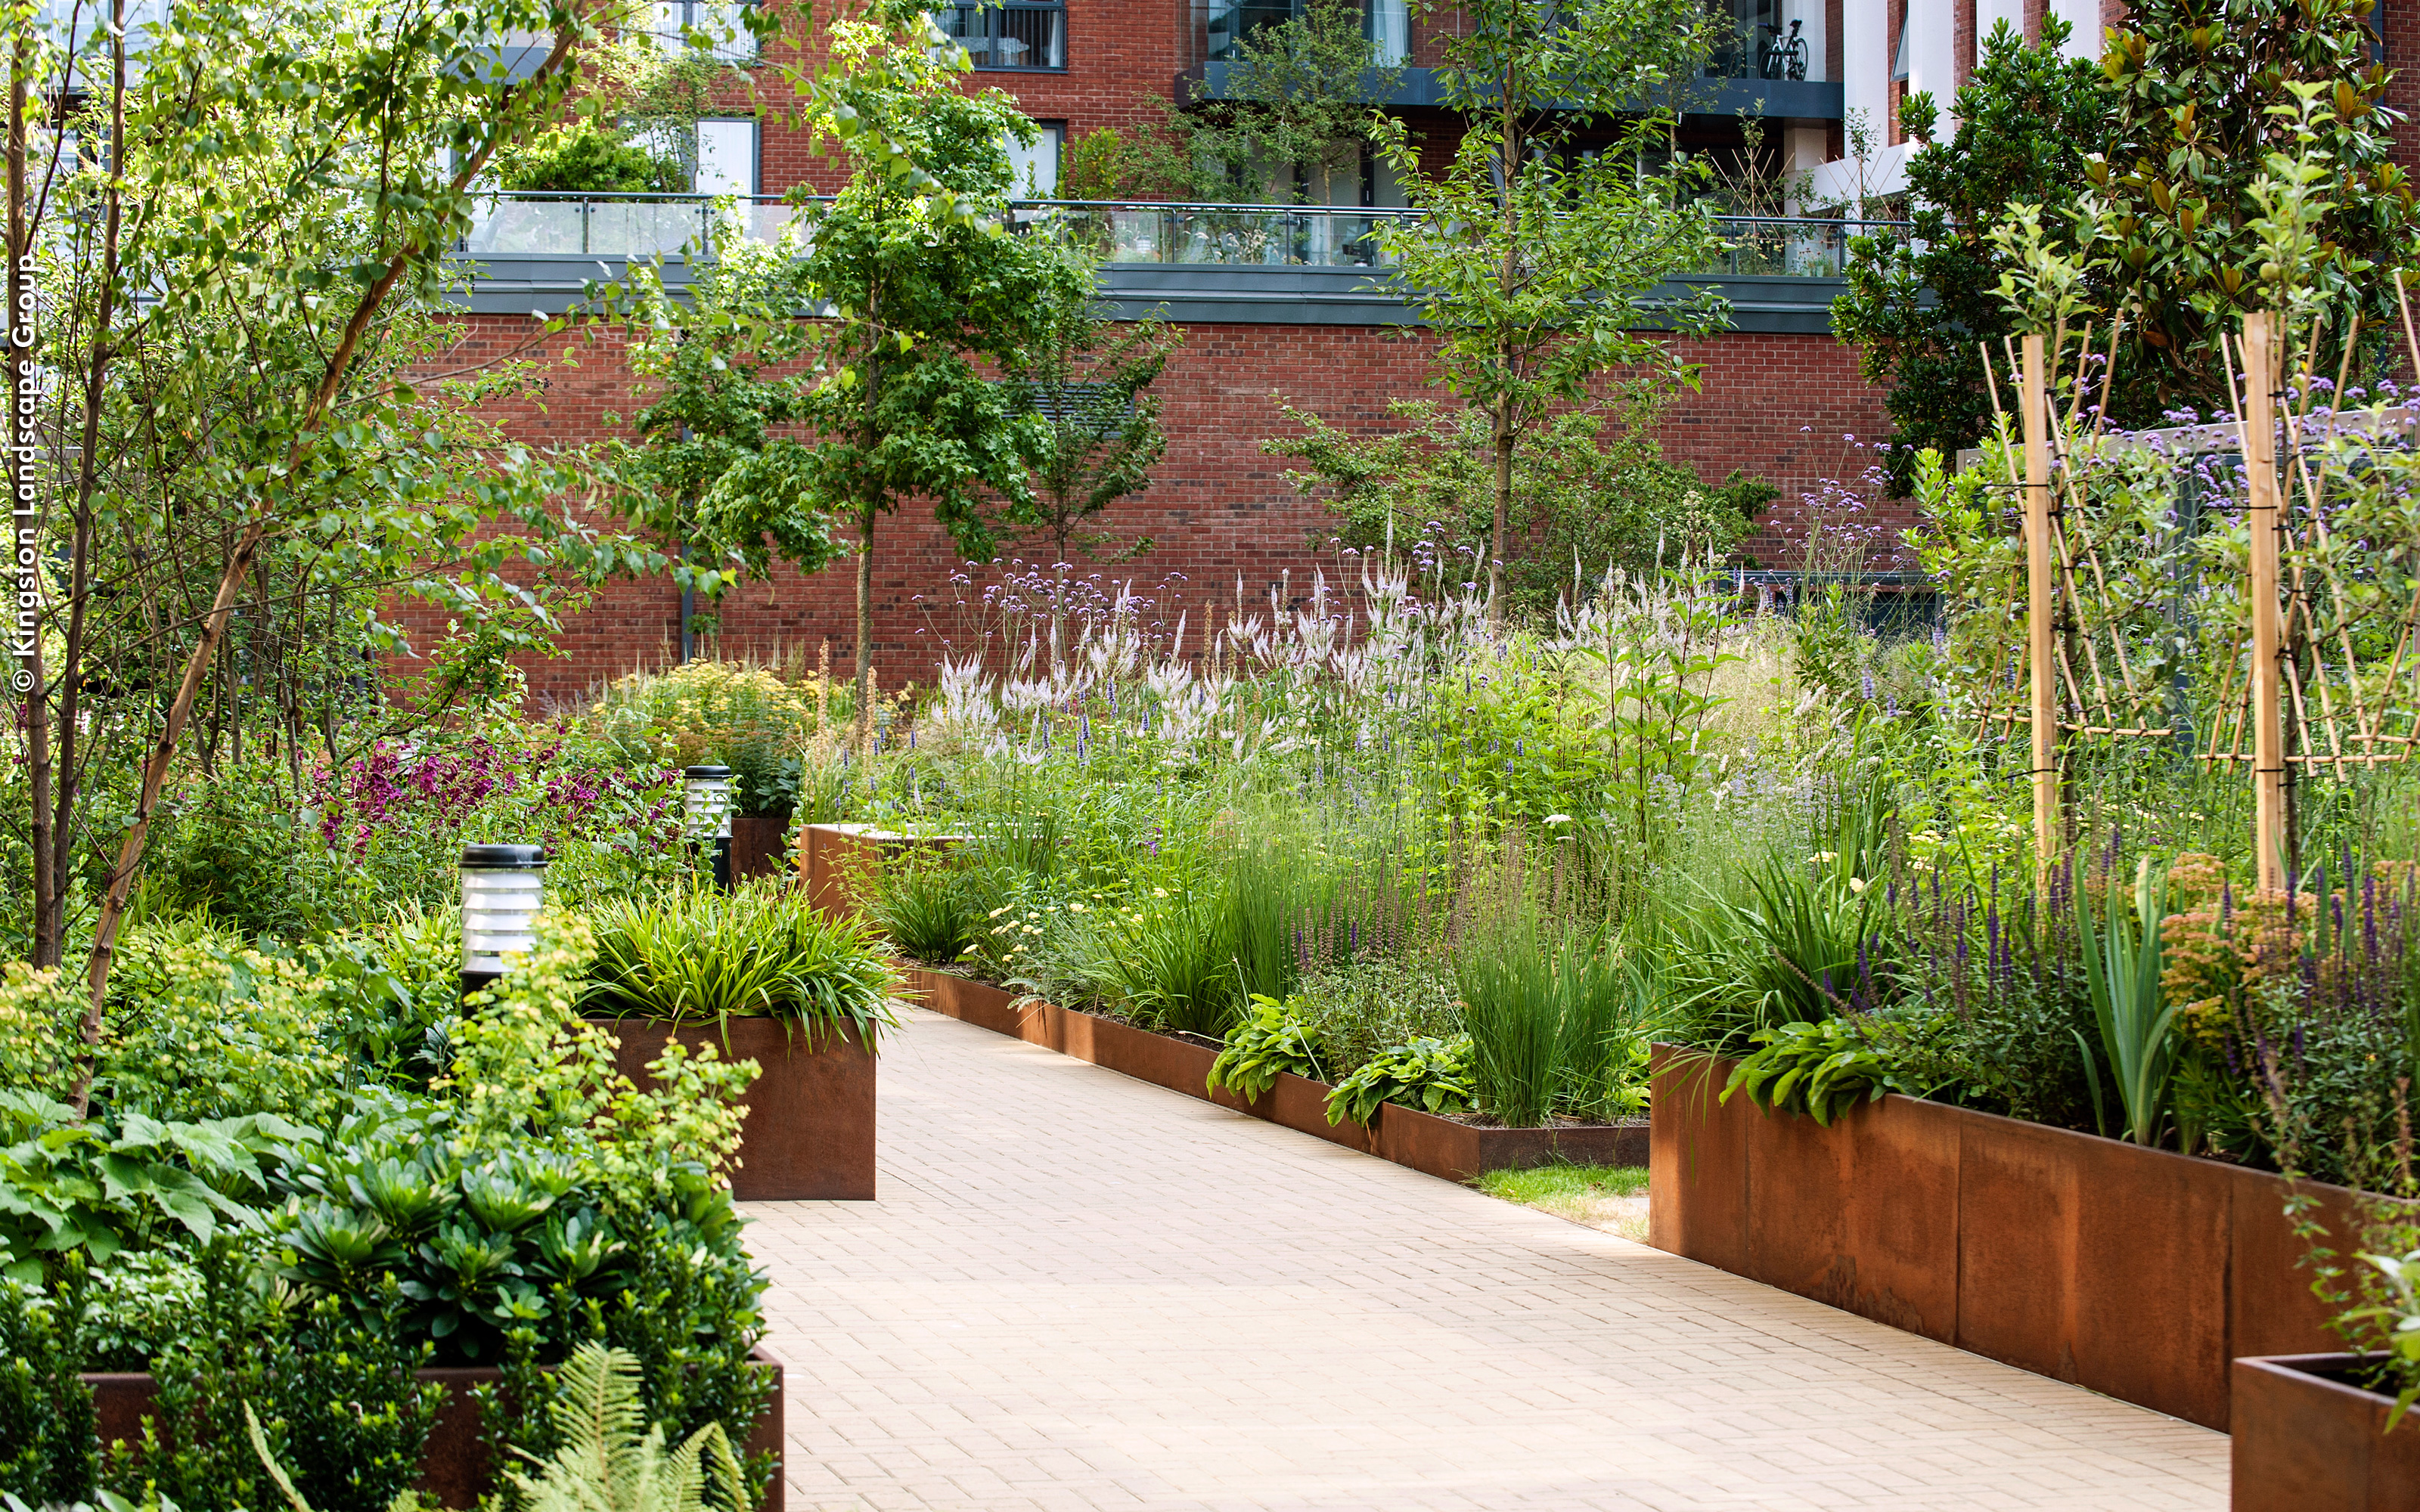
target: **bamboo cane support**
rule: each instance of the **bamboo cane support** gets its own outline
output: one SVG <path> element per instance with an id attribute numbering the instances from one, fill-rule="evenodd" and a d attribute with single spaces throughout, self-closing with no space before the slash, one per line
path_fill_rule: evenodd
<path id="1" fill-rule="evenodd" d="M 2048 450 L 2048 413 L 2042 336 L 2035 332 L 2022 338 L 2021 412 L 2026 476 L 2024 497 L 2027 563 L 2027 633 L 2030 677 L 2031 754 L 2037 868 L 2046 873 L 2055 856 L 2060 836 L 2055 756 L 2057 731 L 2053 631 L 2054 575 Z"/>
<path id="2" fill-rule="evenodd" d="M 2248 511 L 2252 637 L 2251 676 L 2257 853 L 2262 889 L 2281 889 L 2285 885 L 2287 853 L 2284 750 L 2280 671 L 2279 536 L 2281 515 L 2275 445 L 2277 363 L 2272 316 L 2257 312 L 2245 315 L 2242 330 L 2243 381 L 2242 442 L 2250 492 Z"/>

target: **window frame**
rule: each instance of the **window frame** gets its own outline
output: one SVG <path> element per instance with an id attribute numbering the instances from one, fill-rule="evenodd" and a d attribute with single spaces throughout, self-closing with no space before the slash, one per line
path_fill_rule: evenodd
<path id="1" fill-rule="evenodd" d="M 1068 57 L 1073 54 L 1068 0 L 961 0 L 957 3 L 933 6 L 934 12 L 947 11 L 984 18 L 988 29 L 996 20 L 1013 12 L 1051 15 L 1059 17 L 1059 50 L 1062 60 L 1055 64 L 999 63 L 989 46 L 979 54 L 968 48 L 974 71 L 1054 74 L 1069 72 Z M 993 42 L 1001 39 L 997 30 L 987 29 L 973 39 Z M 954 32 L 951 39 L 964 47 L 970 38 Z"/>

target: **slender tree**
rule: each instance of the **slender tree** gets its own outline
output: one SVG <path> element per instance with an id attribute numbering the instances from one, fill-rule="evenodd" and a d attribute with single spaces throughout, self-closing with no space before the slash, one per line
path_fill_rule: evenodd
<path id="1" fill-rule="evenodd" d="M 440 302 L 444 257 L 467 226 L 475 181 L 500 147 L 558 117 L 577 83 L 580 50 L 602 34 L 593 0 L 410 0 L 373 8 L 342 0 L 302 0 L 271 12 L 209 0 L 177 6 L 164 26 L 129 28 L 123 0 L 51 20 L 30 0 L 9 7 L 8 261 L 11 308 L 39 318 L 10 322 L 12 377 L 39 368 L 55 376 L 11 437 L 22 540 L 34 548 L 18 586 L 35 603 L 17 676 L 30 787 L 34 959 L 62 962 L 80 876 L 97 892 L 86 966 L 86 1044 L 97 1037 L 118 932 L 162 795 L 207 687 L 221 699 L 246 672 L 232 662 L 236 619 L 265 625 L 283 605 L 326 605 L 334 639 L 366 648 L 400 640 L 377 605 L 380 589 L 417 591 L 465 616 L 509 605 L 544 614 L 542 601 L 504 575 L 515 561 L 551 573 L 623 564 L 626 549 L 548 501 L 576 480 L 476 425 L 427 316 Z M 511 32 L 544 32 L 552 43 L 534 71 L 516 72 L 494 44 Z M 105 825 L 90 812 L 98 790 L 107 794 Z"/>
<path id="2" fill-rule="evenodd" d="M 798 461 L 799 503 L 855 526 L 857 737 L 861 747 L 871 735 L 875 540 L 877 521 L 910 498 L 925 498 L 968 561 L 990 560 L 999 525 L 1031 523 L 1032 499 L 1027 470 L 1044 452 L 1046 425 L 982 371 L 1016 370 L 1046 334 L 1049 314 L 1089 294 L 1089 273 L 1042 239 L 1009 234 L 1003 217 L 1014 181 L 1007 143 L 1032 140 L 1035 128 L 1002 92 L 961 93 L 957 79 L 970 65 L 917 0 L 872 0 L 832 23 L 830 65 L 803 84 L 814 130 L 846 154 L 851 177 L 834 200 L 809 209 L 804 287 L 829 311 L 814 339 L 818 376 L 802 407 L 817 440 Z M 1006 501 L 1004 517 L 986 510 L 985 495 Z"/>
<path id="3" fill-rule="evenodd" d="M 1118 501 L 1143 490 L 1168 445 L 1159 396 L 1150 392 L 1183 342 L 1182 332 L 1157 318 L 1113 322 L 1089 294 L 1061 309 L 1044 312 L 1042 329 L 1011 373 L 1017 405 L 1043 420 L 1041 449 L 1032 472 L 1032 534 L 1050 540 L 1056 564 L 1106 552 L 1130 557 L 1149 548 L 1149 536 L 1130 541 L 1087 527 Z"/>
<path id="4" fill-rule="evenodd" d="M 1525 432 L 1559 407 L 1586 403 L 1603 377 L 1619 369 L 1636 402 L 1695 378 L 1672 339 L 1714 330 L 1723 306 L 1709 290 L 1680 300 L 1653 295 L 1669 276 L 1703 267 L 1719 245 L 1710 215 L 1686 204 L 1674 179 L 1642 170 L 1642 154 L 1669 142 L 1670 116 L 1652 103 L 1692 74 L 1708 43 L 1708 12 L 1694 0 L 1429 0 L 1424 10 L 1460 24 L 1448 28 L 1438 87 L 1467 125 L 1455 157 L 1439 177 L 1421 177 L 1417 151 L 1401 118 L 1381 118 L 1387 151 L 1419 218 L 1389 224 L 1380 234 L 1408 300 L 1438 342 L 1439 381 L 1490 416 L 1495 484 L 1485 585 L 1500 617 L 1502 567 L 1510 548 L 1515 455 Z"/>

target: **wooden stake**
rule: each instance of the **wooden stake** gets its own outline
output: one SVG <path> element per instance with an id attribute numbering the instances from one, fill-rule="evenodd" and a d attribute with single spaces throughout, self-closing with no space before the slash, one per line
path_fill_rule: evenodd
<path id="1" fill-rule="evenodd" d="M 2038 869 L 2045 874 L 2055 856 L 2060 834 L 2055 758 L 2057 735 L 2053 634 L 2054 566 L 2052 557 L 2048 412 L 2042 336 L 2033 332 L 2023 337 L 2020 405 L 2026 475 L 2024 496 L 2027 568 L 2027 636 L 2030 682 L 2032 785 Z"/>
<path id="2" fill-rule="evenodd" d="M 2286 884 L 2286 779 L 2280 679 L 2279 539 L 2282 513 L 2275 453 L 2277 361 L 2272 315 L 2257 312 L 2244 316 L 2242 339 L 2243 368 L 2242 441 L 2250 491 L 2248 512 L 2252 623 L 2251 676 L 2256 813 L 2256 852 L 2262 890 L 2282 889 Z"/>

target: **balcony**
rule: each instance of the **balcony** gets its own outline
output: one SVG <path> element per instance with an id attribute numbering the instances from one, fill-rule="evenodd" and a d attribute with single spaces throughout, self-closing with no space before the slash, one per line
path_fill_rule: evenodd
<path id="1" fill-rule="evenodd" d="M 1409 220 L 1414 211 L 1334 207 L 1023 201 L 1011 206 L 1007 223 L 1020 233 L 1064 237 L 1102 260 L 1102 294 L 1124 315 L 1162 310 L 1174 319 L 1279 323 L 1398 323 L 1407 316 L 1378 242 L 1382 227 Z M 696 195 L 520 193 L 484 198 L 458 250 L 473 309 L 559 311 L 579 301 L 582 284 L 633 259 L 665 258 L 668 283 L 682 283 L 689 255 L 710 256 L 717 240 L 771 241 L 803 208 L 774 197 L 718 200 Z M 1883 223 L 1720 217 L 1726 250 L 1674 281 L 1678 286 L 1714 283 L 1733 304 L 1739 330 L 1828 330 L 1828 301 L 1839 291 L 1848 239 Z"/>

